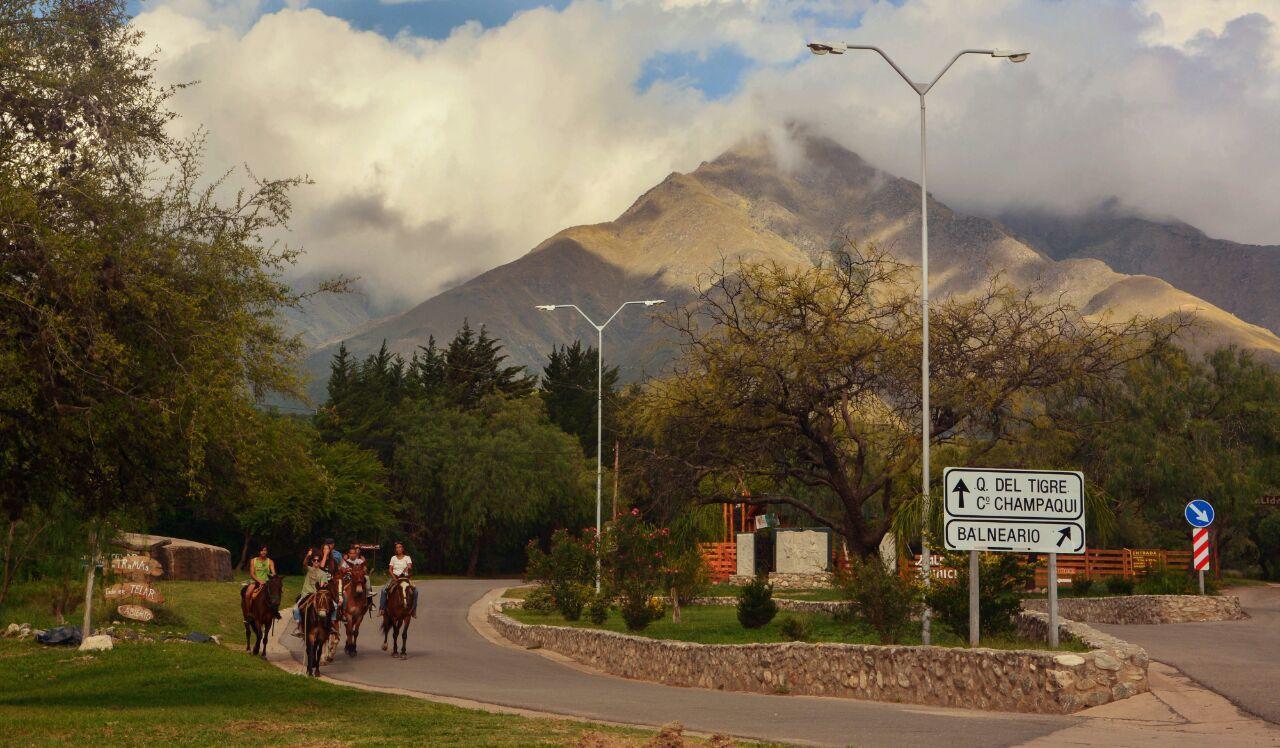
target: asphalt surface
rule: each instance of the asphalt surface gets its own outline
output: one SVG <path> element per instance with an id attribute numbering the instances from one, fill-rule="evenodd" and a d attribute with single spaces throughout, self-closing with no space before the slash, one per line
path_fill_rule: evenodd
<path id="1" fill-rule="evenodd" d="M 1150 625 L 1089 625 L 1145 648 L 1152 659 L 1172 665 L 1203 685 L 1227 698 L 1244 710 L 1273 723 L 1280 724 L 1280 585 L 1232 588 L 1228 593 L 1239 596 L 1242 606 L 1252 618 L 1244 621 Z"/>
<path id="2" fill-rule="evenodd" d="M 395 660 L 382 652 L 377 618 L 366 621 L 360 640 L 360 654 L 352 660 L 339 651 L 334 663 L 321 669 L 325 675 L 342 680 L 588 719 L 655 726 L 678 720 L 692 731 L 727 734 L 761 740 L 832 745 L 944 746 L 948 747 L 1017 745 L 1082 723 L 1079 717 L 992 713 L 805 696 L 775 696 L 666 686 L 586 672 L 549 659 L 537 653 L 495 644 L 481 636 L 466 620 L 470 606 L 498 584 L 491 580 L 434 580 L 419 583 L 419 616 L 410 629 L 407 660 Z M 299 640 L 288 636 L 282 639 L 296 659 L 300 658 Z"/>

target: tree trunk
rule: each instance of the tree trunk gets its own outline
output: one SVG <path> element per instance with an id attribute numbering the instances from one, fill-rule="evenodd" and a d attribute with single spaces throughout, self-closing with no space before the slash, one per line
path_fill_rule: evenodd
<path id="1" fill-rule="evenodd" d="M 92 635 L 91 617 L 92 613 L 92 599 L 99 551 L 97 533 L 97 523 L 91 523 L 89 533 L 89 546 L 90 550 L 86 576 L 83 624 L 82 631 L 82 639 Z"/>
<path id="2" fill-rule="evenodd" d="M 0 610 L 3 610 L 3 606 L 6 599 L 16 564 L 13 559 L 14 536 L 17 524 L 19 520 L 13 520 L 9 524 L 3 562 L 3 579 L 0 583 Z"/>
<path id="3" fill-rule="evenodd" d="M 670 594 L 672 602 L 672 619 L 673 623 L 681 623 L 681 610 L 679 596 L 677 588 L 673 586 L 670 590 Z"/>
<path id="4" fill-rule="evenodd" d="M 242 554 L 239 562 L 236 568 L 243 570 L 248 570 L 250 544 L 251 538 L 250 533 L 245 532 L 242 548 Z"/>
<path id="5" fill-rule="evenodd" d="M 480 552 L 482 535 L 477 537 L 470 551 L 466 575 L 469 577 L 474 577 L 476 576 Z"/>

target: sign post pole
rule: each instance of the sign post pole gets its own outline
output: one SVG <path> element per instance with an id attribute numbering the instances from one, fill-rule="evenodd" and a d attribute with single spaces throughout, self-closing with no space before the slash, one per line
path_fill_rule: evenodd
<path id="1" fill-rule="evenodd" d="M 969 553 L 969 647 L 977 647 L 979 643 L 980 608 L 979 597 L 979 560 L 978 551 L 972 549 Z"/>
<path id="2" fill-rule="evenodd" d="M 1057 554 L 1052 552 L 1048 554 L 1048 608 L 1049 622 L 1048 635 L 1050 648 L 1057 648 L 1059 644 L 1058 599 L 1058 583 Z"/>
<path id="3" fill-rule="evenodd" d="M 1203 596 L 1205 593 L 1204 574 L 1204 570 L 1202 569 L 1198 571 L 1199 585 L 1199 594 Z"/>

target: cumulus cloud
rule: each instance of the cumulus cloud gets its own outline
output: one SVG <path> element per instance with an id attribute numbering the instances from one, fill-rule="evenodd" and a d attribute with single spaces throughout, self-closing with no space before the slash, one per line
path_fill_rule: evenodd
<path id="1" fill-rule="evenodd" d="M 1280 242 L 1280 219 L 1271 207 L 1280 184 L 1280 70 L 1277 66 L 1277 3 L 1184 3 L 1171 0 L 1064 2 L 1045 0 L 909 0 L 905 3 L 769 2 L 765 0 L 576 0 L 561 10 L 537 9 L 517 14 L 502 26 L 462 25 L 444 39 L 378 35 L 298 3 L 268 13 L 255 1 L 173 0 L 149 5 L 135 22 L 160 49 L 160 75 L 168 81 L 201 81 L 175 98 L 182 128 L 208 127 L 211 167 L 249 163 L 259 174 L 309 174 L 316 183 L 298 192 L 293 239 L 307 249 L 304 271 L 354 273 L 382 297 L 414 302 L 486 269 L 514 259 L 561 227 L 610 219 L 670 171 L 691 169 L 747 134 L 798 120 L 810 123 L 889 171 L 915 178 L 918 110 L 914 94 L 874 55 L 810 58 L 802 46 L 811 37 L 880 43 L 916 77 L 932 76 L 954 49 L 973 46 L 1027 46 L 1034 54 L 1024 66 L 977 57 L 961 61 L 930 96 L 930 190 L 956 207 L 994 212 L 1014 204 L 1074 211 L 1114 195 L 1145 214 L 1180 217 L 1218 236 L 1253 242 Z M 636 87 L 648 59 L 667 53 L 715 54 L 729 48 L 752 65 L 734 93 L 710 100 L 686 77 Z"/>

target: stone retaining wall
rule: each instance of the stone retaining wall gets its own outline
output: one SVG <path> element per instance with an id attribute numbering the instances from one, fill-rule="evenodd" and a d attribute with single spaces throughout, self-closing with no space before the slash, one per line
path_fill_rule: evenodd
<path id="1" fill-rule="evenodd" d="M 1118 624 L 1158 624 L 1213 621 L 1242 620 L 1249 617 L 1241 608 L 1238 597 L 1230 596 L 1168 595 L 1133 595 L 1099 598 L 1059 598 L 1059 614 L 1062 618 L 1091 623 Z M 1049 602 L 1045 599 L 1023 600 L 1023 610 L 1047 612 Z"/>
<path id="2" fill-rule="evenodd" d="M 771 572 L 768 576 L 768 580 L 775 590 L 789 590 L 826 589 L 834 586 L 833 575 L 829 572 L 807 573 L 787 573 Z M 730 585 L 744 585 L 753 581 L 753 576 L 733 575 L 727 580 Z"/>
<path id="3" fill-rule="evenodd" d="M 789 693 L 992 710 L 1064 714 L 1148 691 L 1146 652 L 1077 623 L 1064 623 L 1062 634 L 1109 646 L 1082 653 L 1056 653 L 1045 651 L 948 648 L 932 646 L 886 646 L 825 643 L 710 645 L 639 637 L 595 629 L 523 624 L 502 612 L 521 601 L 499 600 L 489 607 L 488 622 L 504 637 L 527 648 L 546 648 L 615 675 L 671 685 L 764 693 Z M 1048 623 L 1039 614 L 1025 613 L 1025 631 L 1043 635 Z"/>
<path id="4" fill-rule="evenodd" d="M 778 597 L 773 598 L 780 611 L 811 613 L 821 613 L 834 614 L 844 609 L 848 604 L 841 601 L 822 601 L 800 600 Z M 691 600 L 689 604 L 695 605 L 726 606 L 736 607 L 738 599 L 734 597 L 696 597 Z"/>

